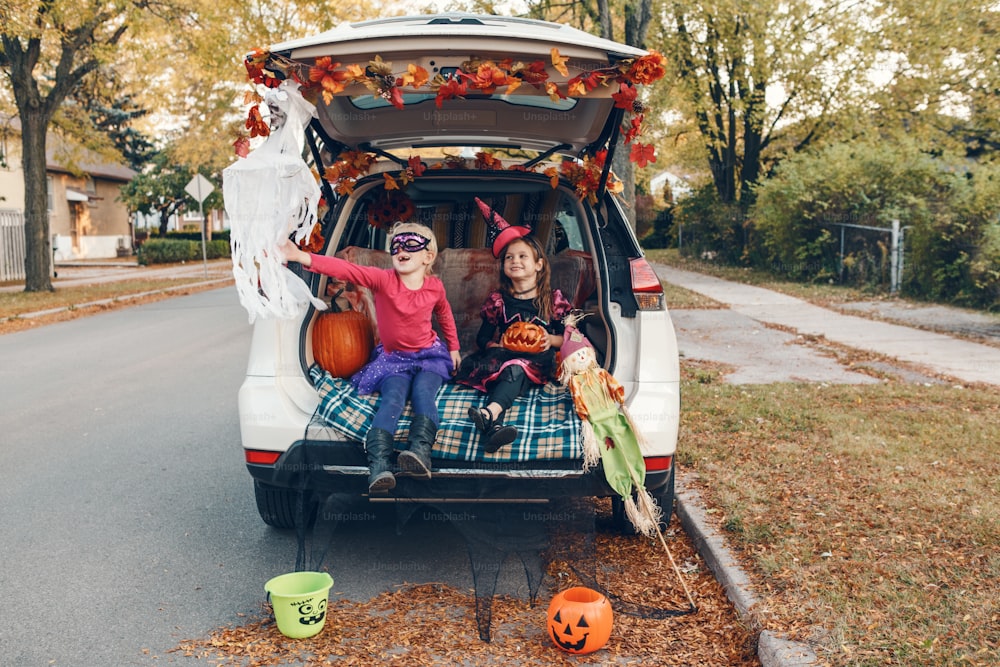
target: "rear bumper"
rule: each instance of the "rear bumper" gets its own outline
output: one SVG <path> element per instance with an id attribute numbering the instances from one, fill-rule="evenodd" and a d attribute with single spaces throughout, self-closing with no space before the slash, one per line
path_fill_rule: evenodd
<path id="1" fill-rule="evenodd" d="M 404 500 L 421 499 L 458 502 L 485 501 L 543 500 L 578 497 L 609 497 L 617 494 L 607 485 L 601 465 L 583 473 L 579 461 L 513 463 L 482 461 L 459 462 L 433 459 L 431 480 L 399 476 L 395 488 L 387 495 L 376 497 Z M 301 441 L 296 442 L 272 464 L 257 462 L 253 452 L 248 451 L 247 469 L 254 479 L 274 487 L 306 490 L 321 494 L 368 495 L 368 470 L 366 458 L 359 442 L 318 442 Z M 649 459 L 646 476 L 645 485 L 654 495 L 670 481 L 672 457 Z"/>

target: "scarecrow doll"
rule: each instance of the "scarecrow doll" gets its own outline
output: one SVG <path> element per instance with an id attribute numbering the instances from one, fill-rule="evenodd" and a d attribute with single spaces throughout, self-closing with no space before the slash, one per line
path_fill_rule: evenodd
<path id="1" fill-rule="evenodd" d="M 584 459 L 584 471 L 589 469 L 601 461 L 608 484 L 622 498 L 626 515 L 638 532 L 646 536 L 657 535 L 662 512 L 644 486 L 645 466 L 641 451 L 644 439 L 636 427 L 624 403 L 624 388 L 614 377 L 598 364 L 593 345 L 576 326 L 581 316 L 571 315 L 564 320 L 565 328 L 558 379 L 560 383 L 568 387 L 577 413 L 582 420 Z"/>

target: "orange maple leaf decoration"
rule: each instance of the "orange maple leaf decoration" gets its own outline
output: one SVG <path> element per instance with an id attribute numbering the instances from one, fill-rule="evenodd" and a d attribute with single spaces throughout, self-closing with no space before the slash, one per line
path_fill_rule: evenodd
<path id="1" fill-rule="evenodd" d="M 570 75 L 566 64 L 569 60 L 569 58 L 560 55 L 558 48 L 553 47 L 550 52 L 552 65 L 562 76 L 567 77 Z"/>
<path id="2" fill-rule="evenodd" d="M 629 157 L 630 161 L 636 163 L 638 167 L 645 167 L 649 163 L 656 162 L 655 147 L 651 144 L 644 144 L 636 143 L 632 145 Z"/>
<path id="3" fill-rule="evenodd" d="M 343 91 L 348 81 L 348 76 L 345 70 L 339 69 L 340 63 L 335 62 L 329 57 L 322 57 L 317 59 L 315 65 L 309 69 L 309 79 L 312 84 L 318 84 L 322 92 L 323 99 L 327 104 L 331 103 L 334 95 Z"/>
<path id="4" fill-rule="evenodd" d="M 492 94 L 496 91 L 498 87 L 511 85 L 511 81 L 520 86 L 520 81 L 511 77 L 502 69 L 492 62 L 484 62 L 479 65 L 475 74 L 469 77 L 468 82 L 469 87 L 487 94 Z"/>
<path id="5" fill-rule="evenodd" d="M 644 114 L 635 114 L 632 118 L 623 139 L 623 143 L 630 144 L 635 138 L 641 134 L 642 129 L 642 125 L 644 118 Z"/>
<path id="6" fill-rule="evenodd" d="M 399 184 L 396 180 L 391 174 L 387 173 L 383 173 L 384 183 L 384 189 L 387 191 L 400 189 Z"/>
<path id="7" fill-rule="evenodd" d="M 637 98 L 638 92 L 635 87 L 622 82 L 617 93 L 612 94 L 612 97 L 615 101 L 615 108 L 623 109 L 631 111 Z"/>
<path id="8" fill-rule="evenodd" d="M 437 77 L 442 79 L 437 85 L 435 104 L 437 108 L 442 108 L 442 104 L 444 100 L 455 98 L 463 98 L 467 93 L 467 87 L 465 83 L 458 78 L 453 77 L 445 80 L 441 77 Z"/>
<path id="9" fill-rule="evenodd" d="M 407 72 L 400 77 L 399 86 L 408 86 L 414 88 L 420 88 L 424 86 L 429 79 L 429 74 L 424 68 L 414 64 L 409 64 Z"/>
<path id="10" fill-rule="evenodd" d="M 239 136 L 233 143 L 235 153 L 241 158 L 245 158 L 249 155 L 250 149 L 250 144 L 249 139 L 245 136 Z"/>
<path id="11" fill-rule="evenodd" d="M 477 152 L 475 155 L 475 167 L 482 170 L 502 170 L 503 168 L 502 161 L 490 154 L 485 152 Z"/>
<path id="12" fill-rule="evenodd" d="M 408 160 L 408 170 L 412 172 L 414 176 L 418 177 L 423 175 L 426 169 L 426 165 L 421 160 L 420 156 L 411 156 Z"/>
<path id="13" fill-rule="evenodd" d="M 634 61 L 625 75 L 626 79 L 634 83 L 645 85 L 652 83 L 661 78 L 665 75 L 666 60 L 664 56 L 655 50 L 651 50 L 648 54 Z"/>
<path id="14" fill-rule="evenodd" d="M 250 138 L 258 136 L 267 137 L 270 133 L 270 127 L 263 119 L 260 110 L 259 104 L 254 104 L 249 110 L 247 119 L 244 126 L 250 131 Z"/>
<path id="15" fill-rule="evenodd" d="M 536 60 L 526 65 L 520 62 L 514 64 L 511 68 L 511 74 L 523 81 L 538 88 L 548 80 L 549 76 L 544 62 L 540 60 Z"/>

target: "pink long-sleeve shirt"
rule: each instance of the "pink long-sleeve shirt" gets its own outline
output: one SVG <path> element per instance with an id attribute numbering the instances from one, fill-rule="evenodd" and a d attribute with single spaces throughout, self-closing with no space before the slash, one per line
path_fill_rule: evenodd
<path id="1" fill-rule="evenodd" d="M 412 290 L 405 286 L 394 269 L 385 269 L 358 265 L 336 257 L 312 254 L 310 270 L 368 287 L 373 295 L 380 340 L 386 352 L 419 350 L 428 348 L 436 341 L 436 334 L 432 327 L 432 314 L 436 317 L 449 351 L 456 351 L 460 348 L 454 316 L 447 300 L 443 283 L 437 276 L 426 276 L 420 289 Z"/>

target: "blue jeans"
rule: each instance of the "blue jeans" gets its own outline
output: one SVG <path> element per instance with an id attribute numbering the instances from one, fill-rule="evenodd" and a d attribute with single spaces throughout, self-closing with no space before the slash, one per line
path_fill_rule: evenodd
<path id="1" fill-rule="evenodd" d="M 408 398 L 411 400 L 414 415 L 423 415 L 429 417 L 437 426 L 440 422 L 435 397 L 444 380 L 438 373 L 421 371 L 412 376 L 395 375 L 384 378 L 380 388 L 380 402 L 371 427 L 378 428 L 394 433 Z"/>

